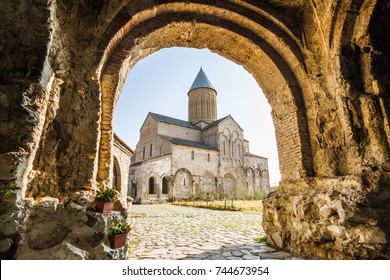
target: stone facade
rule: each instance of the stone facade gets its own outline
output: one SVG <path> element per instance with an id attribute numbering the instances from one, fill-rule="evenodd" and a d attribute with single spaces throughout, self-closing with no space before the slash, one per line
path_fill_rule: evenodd
<path id="1" fill-rule="evenodd" d="M 19 1 L 0 1 L 2 16 L 0 23 L 0 179 L 1 200 L 0 239 L 3 257 L 14 258 L 23 250 L 24 229 L 33 230 L 35 223 L 28 220 L 31 210 L 40 207 L 39 200 L 45 197 L 56 198 L 65 209 L 80 192 L 90 195 L 109 183 L 112 166 L 112 117 L 128 71 L 140 60 L 162 48 L 177 47 L 207 48 L 241 65 L 253 75 L 272 107 L 282 179 L 281 188 L 265 200 L 264 227 L 277 246 L 321 258 L 390 258 L 389 186 L 390 182 L 390 84 L 389 79 L 390 43 L 390 8 L 387 0 L 350 0 L 208 1 L 204 0 L 188 1 L 68 1 L 23 0 Z M 63 214 L 69 220 L 78 215 L 70 209 Z M 42 213 L 48 223 L 57 221 L 50 213 Z M 74 224 L 68 223 L 58 229 L 72 232 Z M 329 217 L 319 215 L 325 209 L 329 209 Z M 64 246 L 72 240 L 64 238 L 59 245 Z M 77 228 L 88 227 L 85 223 L 78 223 Z M 232 183 L 234 179 L 228 176 L 225 181 Z M 13 194 L 4 197 L 8 190 Z M 86 237 L 80 233 L 79 239 Z"/>
<path id="2" fill-rule="evenodd" d="M 124 200 L 123 203 L 126 203 L 125 198 L 129 195 L 128 191 L 129 187 L 129 170 L 131 161 L 131 157 L 135 152 L 121 139 L 114 133 L 114 139 L 112 151 L 113 161 L 111 174 L 111 186 L 115 189 L 120 192 Z"/>
<path id="3" fill-rule="evenodd" d="M 192 194 L 198 194 L 202 193 L 213 194 L 220 198 L 235 197 L 239 188 L 244 188 L 247 192 L 252 194 L 256 191 L 269 190 L 268 159 L 249 153 L 249 142 L 244 139 L 243 130 L 230 115 L 221 119 L 217 119 L 216 97 L 217 93 L 201 68 L 188 94 L 189 122 L 152 113 L 148 114 L 140 130 L 140 139 L 137 145 L 130 170 L 130 183 L 132 196 L 138 200 L 170 200 L 187 198 Z"/>

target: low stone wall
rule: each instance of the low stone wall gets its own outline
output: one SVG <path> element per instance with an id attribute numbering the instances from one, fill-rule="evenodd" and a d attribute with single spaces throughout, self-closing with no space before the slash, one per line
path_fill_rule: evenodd
<path id="1" fill-rule="evenodd" d="M 94 259 L 126 259 L 126 246 L 119 249 L 113 250 L 108 246 L 107 229 L 114 219 L 125 219 L 124 213 L 120 211 L 114 211 L 108 214 L 97 213 L 93 207 L 94 203 L 85 196 L 81 196 L 65 203 L 60 203 L 58 199 L 47 197 L 35 201 L 31 199 L 27 200 L 18 199 L 14 194 L 2 200 L 2 211 L 0 217 L 0 259 L 36 259 L 40 260 L 51 259 L 71 260 Z"/>
<path id="2" fill-rule="evenodd" d="M 282 183 L 277 191 L 270 194 L 263 203 L 264 208 L 263 225 L 264 229 L 269 236 L 268 241 L 271 245 L 287 249 L 293 252 L 314 258 L 325 259 L 390 259 L 390 252 L 389 239 L 390 231 L 388 222 L 390 210 L 389 198 L 390 191 L 384 182 L 388 182 L 387 173 L 372 172 L 361 176 L 349 176 L 334 178 L 326 178 L 304 179 L 293 182 Z"/>

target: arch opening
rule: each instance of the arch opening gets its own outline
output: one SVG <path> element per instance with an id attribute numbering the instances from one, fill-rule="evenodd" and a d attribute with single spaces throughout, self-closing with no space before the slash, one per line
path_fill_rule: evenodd
<path id="1" fill-rule="evenodd" d="M 110 158 L 103 154 L 110 151 L 106 148 L 112 128 L 112 115 L 127 74 L 137 61 L 160 49 L 174 46 L 200 48 L 206 47 L 213 52 L 241 65 L 252 75 L 263 90 L 273 110 L 272 114 L 274 121 L 277 139 L 283 139 L 277 142 L 279 154 L 280 167 L 283 180 L 299 179 L 313 174 L 313 167 L 306 111 L 302 92 L 311 88 L 303 86 L 307 83 L 303 68 L 298 67 L 299 56 L 295 55 L 288 46 L 277 46 L 286 50 L 277 52 L 272 46 L 273 39 L 267 41 L 258 34 L 254 34 L 241 26 L 235 25 L 234 20 L 230 21 L 222 14 L 213 21 L 203 15 L 193 14 L 189 11 L 185 13 L 174 13 L 175 17 L 169 12 L 150 18 L 146 15 L 151 11 L 144 11 L 146 20 L 142 22 L 142 29 L 139 23 L 129 21 L 117 34 L 111 48 L 107 50 L 103 60 L 100 75 L 102 94 L 103 124 L 101 134 L 98 180 L 104 180 L 106 164 L 103 160 Z M 256 29 L 263 29 L 261 34 L 268 38 L 273 33 L 257 24 Z M 292 151 L 296 156 L 294 161 L 290 160 L 286 151 Z M 286 127 L 293 127 L 294 132 L 286 134 Z M 188 22 L 188 18 L 195 18 L 196 22 Z M 288 143 L 283 140 L 287 138 L 294 138 Z M 256 60 L 248 54 L 256 54 Z"/>

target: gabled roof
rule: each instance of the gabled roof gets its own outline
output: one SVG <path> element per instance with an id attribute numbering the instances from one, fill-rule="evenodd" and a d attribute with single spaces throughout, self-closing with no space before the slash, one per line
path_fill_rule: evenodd
<path id="1" fill-rule="evenodd" d="M 158 121 L 166 123 L 175 125 L 189 128 L 198 130 L 202 130 L 199 127 L 189 122 L 183 120 L 177 119 L 162 115 L 150 112 L 149 111 L 149 115 L 150 115 L 156 119 Z"/>
<path id="2" fill-rule="evenodd" d="M 188 140 L 177 138 L 170 137 L 162 135 L 158 135 L 162 138 L 168 141 L 173 144 L 187 146 L 205 149 L 214 150 L 218 150 L 217 148 L 213 147 L 210 146 L 201 142 L 190 141 Z"/>
<path id="3" fill-rule="evenodd" d="M 204 127 L 203 131 L 204 130 L 208 129 L 222 122 L 229 117 L 231 117 L 231 115 L 227 115 L 229 116 L 226 116 L 220 119 L 214 121 L 209 124 L 205 127 Z"/>
<path id="4" fill-rule="evenodd" d="M 134 154 L 135 151 L 126 144 L 115 132 L 114 134 L 114 140 L 121 144 L 124 148 L 128 150 L 129 153 Z"/>
<path id="5" fill-rule="evenodd" d="M 206 130 L 219 124 L 228 119 L 231 119 L 243 132 L 243 129 L 241 127 L 235 120 L 231 115 L 227 115 L 229 116 L 226 116 L 222 118 L 215 121 L 214 121 L 202 129 L 205 130 Z"/>
<path id="6" fill-rule="evenodd" d="M 188 90 L 190 91 L 197 88 L 210 88 L 216 91 L 216 90 L 204 72 L 202 68 L 201 67 L 190 89 Z"/>

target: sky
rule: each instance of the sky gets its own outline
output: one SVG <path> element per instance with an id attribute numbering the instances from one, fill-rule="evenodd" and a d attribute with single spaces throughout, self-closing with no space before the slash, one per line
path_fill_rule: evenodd
<path id="1" fill-rule="evenodd" d="M 175 47 L 160 50 L 139 61 L 129 72 L 115 111 L 113 127 L 116 134 L 134 150 L 139 139 L 139 131 L 148 113 L 152 112 L 184 120 L 188 120 L 187 94 L 200 68 L 202 68 L 217 91 L 217 107 L 218 119 L 230 114 L 244 130 L 244 138 L 249 140 L 250 152 L 268 158 L 271 187 L 277 185 L 280 180 L 280 175 L 274 127 L 271 116 L 271 108 L 255 79 L 241 66 L 205 49 L 180 48 Z"/>

